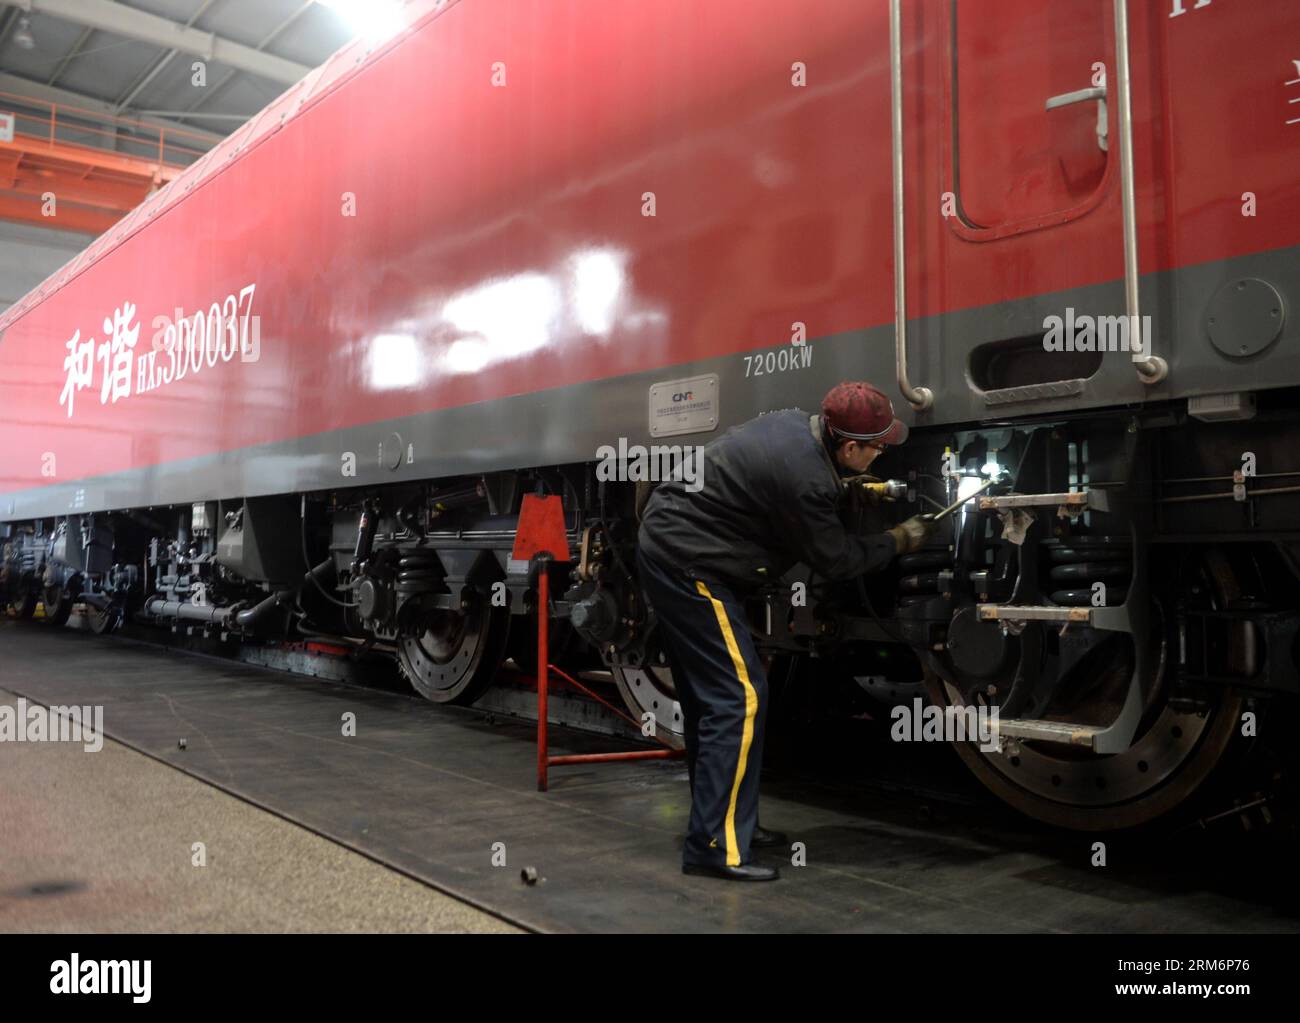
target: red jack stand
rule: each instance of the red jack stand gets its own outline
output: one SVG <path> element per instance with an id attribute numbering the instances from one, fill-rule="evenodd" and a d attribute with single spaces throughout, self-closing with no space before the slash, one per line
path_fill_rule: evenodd
<path id="1" fill-rule="evenodd" d="M 638 730 L 642 724 L 550 663 L 548 643 L 550 602 L 548 562 L 552 560 L 566 562 L 570 560 L 567 536 L 564 526 L 561 498 L 525 495 L 513 555 L 517 559 L 534 559 L 537 567 L 538 664 L 537 687 L 538 696 L 537 767 L 539 791 L 548 791 L 548 773 L 551 766 L 585 763 L 670 759 L 684 757 L 684 750 L 671 749 L 556 756 L 550 756 L 548 749 L 548 685 L 552 673 L 617 714 Z"/>
<path id="2" fill-rule="evenodd" d="M 539 565 L 538 590 L 538 675 L 537 680 L 538 702 L 538 791 L 548 791 L 548 771 L 551 766 L 587 763 L 671 759 L 683 757 L 686 751 L 670 748 L 636 751 L 554 756 L 548 755 L 548 686 L 550 674 L 554 674 L 623 718 L 638 730 L 642 725 L 629 715 L 548 662 L 548 632 L 549 580 L 544 562 Z"/>

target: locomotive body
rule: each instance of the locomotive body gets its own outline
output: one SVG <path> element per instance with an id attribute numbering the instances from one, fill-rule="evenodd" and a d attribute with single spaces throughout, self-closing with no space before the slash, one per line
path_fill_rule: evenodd
<path id="1" fill-rule="evenodd" d="M 806 2 L 520 3 L 413 2 L 403 31 L 382 46 L 345 48 L 0 318 L 0 530 L 6 534 L 5 589 L 14 608 L 60 623 L 80 601 L 99 629 L 130 615 L 249 639 L 290 629 L 388 644 L 414 686 L 431 699 L 470 701 L 490 682 L 512 631 L 527 637 L 536 575 L 511 557 L 524 493 L 561 495 L 576 565 L 549 568 L 575 648 L 594 650 L 637 712 L 673 706 L 672 676 L 631 573 L 636 478 L 601 471 L 601 450 L 696 445 L 768 409 L 815 405 L 842 378 L 897 383 L 913 440 L 877 464 L 910 484 L 901 503 L 856 508 L 863 529 L 956 497 L 982 477 L 1006 475 L 935 546 L 858 593 L 786 579 L 764 598 L 762 637 L 772 655 L 833 657 L 844 678 L 863 678 L 868 649 L 941 704 L 997 706 L 1004 724 L 997 752 L 958 746 L 967 763 L 1002 797 L 1043 819 L 1086 828 L 1141 823 L 1183 802 L 1225 754 L 1244 700 L 1294 701 L 1299 484 L 1294 399 L 1300 378 L 1300 193 L 1293 164 L 1300 136 L 1300 10 L 1285 0 Z M 664 739 L 681 739 L 675 709 L 655 719 Z M 789 599 L 793 581 L 811 588 L 807 605 Z"/>

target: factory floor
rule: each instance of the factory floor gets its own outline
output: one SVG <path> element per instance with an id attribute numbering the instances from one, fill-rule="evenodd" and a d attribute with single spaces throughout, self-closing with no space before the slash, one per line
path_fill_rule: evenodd
<path id="1" fill-rule="evenodd" d="M 690 798 L 684 764 L 664 761 L 555 768 L 550 793 L 536 792 L 534 727 L 474 710 L 433 705 L 402 693 L 291 675 L 123 640 L 0 620 L 0 703 L 102 706 L 106 743 L 97 753 L 68 742 L 0 744 L 0 930 L 207 930 L 446 931 L 477 930 L 719 932 L 1296 932 L 1300 919 L 1294 887 L 1272 882 L 1256 849 L 1233 842 L 1229 859 L 1210 834 L 1159 845 L 1106 835 L 1107 866 L 1095 866 L 1095 835 L 1053 833 L 969 789 L 955 802 L 935 794 L 963 780 L 960 772 L 927 791 L 926 763 L 954 769 L 956 757 L 936 743 L 869 752 L 846 735 L 817 734 L 817 748 L 839 750 L 840 766 L 816 776 L 769 769 L 764 775 L 763 822 L 788 832 L 799 851 L 765 851 L 759 858 L 784 869 L 776 885 L 739 885 L 680 874 L 680 848 Z M 557 728 L 551 733 L 554 753 L 609 749 L 617 740 Z M 883 767 L 905 753 L 920 759 L 906 765 L 907 787 L 880 783 Z M 207 865 L 194 866 L 194 843 L 202 842 Z"/>
<path id="2" fill-rule="evenodd" d="M 81 932 L 512 932 L 518 928 L 110 739 L 93 755 L 69 742 L 2 742 L 0 753 L 0 932 Z M 16 707 L 18 697 L 0 689 L 0 706 Z M 198 866 L 195 843 L 202 843 L 204 864 Z"/>

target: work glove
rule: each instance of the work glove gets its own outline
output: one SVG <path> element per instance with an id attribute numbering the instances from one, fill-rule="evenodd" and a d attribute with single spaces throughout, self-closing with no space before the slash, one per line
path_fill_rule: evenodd
<path id="1" fill-rule="evenodd" d="M 915 515 L 887 531 L 894 538 L 898 555 L 910 553 L 920 549 L 937 528 L 937 522 L 932 514 Z"/>

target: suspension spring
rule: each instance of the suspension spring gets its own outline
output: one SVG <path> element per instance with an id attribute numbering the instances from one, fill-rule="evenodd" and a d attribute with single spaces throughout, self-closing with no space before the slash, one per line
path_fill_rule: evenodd
<path id="1" fill-rule="evenodd" d="M 395 590 L 402 595 L 428 591 L 437 587 L 444 577 L 444 571 L 436 552 L 430 549 L 416 549 L 403 553 L 398 562 L 398 571 Z"/>
<path id="2" fill-rule="evenodd" d="M 899 567 L 904 574 L 899 581 L 899 591 L 901 595 L 898 601 L 900 608 L 923 602 L 940 593 L 940 574 L 953 568 L 953 554 L 946 551 L 924 551 L 903 555 L 898 560 Z"/>
<path id="3" fill-rule="evenodd" d="M 1132 547 L 1129 540 L 1115 537 L 1077 538 L 1068 544 L 1054 544 L 1046 548 L 1051 590 L 1050 599 L 1059 606 L 1087 606 L 1093 603 L 1093 585 L 1101 581 L 1106 587 L 1106 605 L 1113 606 L 1124 603 L 1132 576 Z"/>

